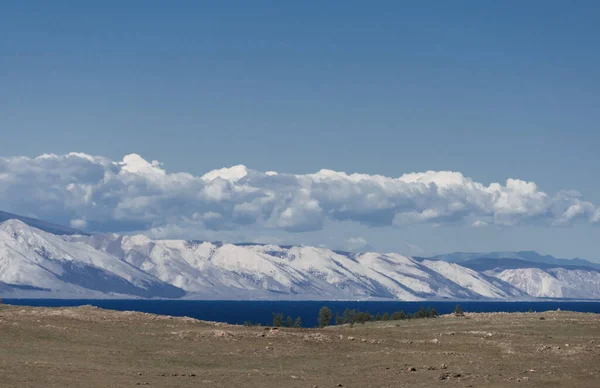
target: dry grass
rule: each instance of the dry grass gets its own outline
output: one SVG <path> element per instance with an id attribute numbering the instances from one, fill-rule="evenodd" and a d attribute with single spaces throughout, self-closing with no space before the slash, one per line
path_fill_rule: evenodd
<path id="1" fill-rule="evenodd" d="M 0 387 L 131 387 L 141 385 L 161 387 L 335 387 L 340 383 L 344 387 L 504 387 L 518 384 L 533 387 L 598 387 L 600 379 L 600 315 L 554 312 L 532 314 L 469 314 L 463 318 L 447 316 L 434 319 L 379 322 L 351 327 L 332 327 L 324 329 L 289 329 L 271 330 L 219 324 L 147 314 L 109 311 L 88 307 L 58 309 L 0 306 Z"/>

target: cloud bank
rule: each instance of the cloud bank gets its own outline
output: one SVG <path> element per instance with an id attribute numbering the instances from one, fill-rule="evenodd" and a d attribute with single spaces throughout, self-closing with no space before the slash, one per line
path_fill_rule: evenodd
<path id="1" fill-rule="evenodd" d="M 177 228 L 219 231 L 248 227 L 256 227 L 296 232 L 319 230 L 326 221 L 350 221 L 377 227 L 423 223 L 439 225 L 460 223 L 480 227 L 491 225 L 507 227 L 519 224 L 569 225 L 575 222 L 600 223 L 600 207 L 585 201 L 574 191 L 564 191 L 551 195 L 540 190 L 535 183 L 509 178 L 505 184 L 493 183 L 487 186 L 474 181 L 458 172 L 434 171 L 407 174 L 394 178 L 377 175 L 354 174 L 325 170 L 313 174 L 299 175 L 251 170 L 242 165 L 211 171 L 200 177 L 185 173 L 168 173 L 158 161 L 149 162 L 135 154 L 125 156 L 122 161 L 113 161 L 107 158 L 79 153 L 64 155 L 45 154 L 35 158 L 22 157 L 0 158 L 0 209 L 36 217 L 63 222 L 92 231 L 138 231 L 169 226 Z"/>

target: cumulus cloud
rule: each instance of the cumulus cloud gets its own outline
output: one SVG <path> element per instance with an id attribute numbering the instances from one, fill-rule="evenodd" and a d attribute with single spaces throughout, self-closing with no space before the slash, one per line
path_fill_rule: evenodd
<path id="1" fill-rule="evenodd" d="M 345 240 L 344 249 L 350 251 L 375 251 L 374 247 L 370 245 L 366 239 L 362 237 L 351 237 Z"/>
<path id="2" fill-rule="evenodd" d="M 0 208 L 22 214 L 65 223 L 95 231 L 163 230 L 174 226 L 188 230 L 234 230 L 247 226 L 296 232 L 319 230 L 326 221 L 350 221 L 372 226 L 408 225 L 418 223 L 437 225 L 456 223 L 477 226 L 491 225 L 510 226 L 526 223 L 553 225 L 568 225 L 574 222 L 600 223 L 600 209 L 573 191 L 565 191 L 550 195 L 540 190 L 535 183 L 514 179 L 488 185 L 476 182 L 458 172 L 434 171 L 406 174 L 397 178 L 322 170 L 313 174 L 299 175 L 251 170 L 242 165 L 210 171 L 200 177 L 185 173 L 169 173 L 159 161 L 150 162 L 135 154 L 127 155 L 120 161 L 78 153 L 64 155 L 45 154 L 35 158 L 20 157 L 0 158 Z"/>

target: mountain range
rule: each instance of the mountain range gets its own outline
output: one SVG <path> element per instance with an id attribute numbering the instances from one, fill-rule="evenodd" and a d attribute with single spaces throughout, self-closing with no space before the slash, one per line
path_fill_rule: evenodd
<path id="1" fill-rule="evenodd" d="M 0 212 L 0 297 L 121 298 L 259 299 L 338 299 L 455 300 L 518 300 L 538 298 L 565 298 L 592 299 L 600 297 L 600 270 L 596 264 L 579 259 L 573 260 L 557 259 L 532 252 L 495 252 L 487 254 L 471 254 L 461 253 L 425 258 L 413 258 L 393 253 L 350 253 L 315 247 L 217 243 L 205 241 L 155 240 L 142 235 L 91 234 L 33 219 Z"/>

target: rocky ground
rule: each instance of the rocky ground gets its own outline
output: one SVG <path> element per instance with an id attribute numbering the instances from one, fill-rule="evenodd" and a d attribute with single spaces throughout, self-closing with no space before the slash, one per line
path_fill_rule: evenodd
<path id="1" fill-rule="evenodd" d="M 143 386 L 166 387 L 489 387 L 527 386 L 532 387 L 600 387 L 600 315 L 563 312 L 516 314 L 468 314 L 464 317 L 444 316 L 439 318 L 407 321 L 391 321 L 322 329 L 291 329 L 251 328 L 140 313 L 110 311 L 89 307 L 49 309 L 2 305 L 0 309 L 0 387 L 126 387 Z"/>

